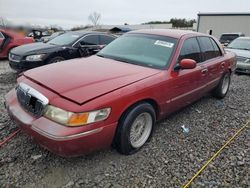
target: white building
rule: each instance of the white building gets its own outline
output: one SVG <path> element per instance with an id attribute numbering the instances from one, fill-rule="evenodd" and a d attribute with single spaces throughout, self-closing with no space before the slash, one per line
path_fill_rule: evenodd
<path id="1" fill-rule="evenodd" d="M 246 36 L 250 36 L 250 13 L 199 13 L 198 16 L 197 31 L 203 33 L 209 33 L 209 30 L 212 34 L 212 35 L 218 38 L 220 37 L 222 33 L 242 33 L 246 35 Z"/>

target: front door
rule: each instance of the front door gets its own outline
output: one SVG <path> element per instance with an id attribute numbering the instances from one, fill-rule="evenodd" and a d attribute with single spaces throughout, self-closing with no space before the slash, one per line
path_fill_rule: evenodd
<path id="1" fill-rule="evenodd" d="M 167 89 L 169 98 L 166 102 L 168 111 L 171 112 L 176 110 L 193 102 L 202 95 L 202 90 L 204 83 L 204 76 L 206 76 L 203 71 L 203 67 L 199 64 L 202 60 L 201 51 L 196 37 L 192 37 L 185 40 L 181 49 L 181 51 L 177 62 L 175 68 L 171 73 L 171 77 L 170 82 Z M 178 69 L 179 63 L 183 59 L 191 59 L 196 60 L 197 64 L 196 68 L 192 69 L 187 69 L 183 70 L 179 67 Z"/>

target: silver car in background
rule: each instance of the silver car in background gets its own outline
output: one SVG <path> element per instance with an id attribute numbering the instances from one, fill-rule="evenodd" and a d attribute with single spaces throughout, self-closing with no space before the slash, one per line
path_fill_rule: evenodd
<path id="1" fill-rule="evenodd" d="M 240 37 L 234 40 L 227 46 L 225 50 L 230 51 L 236 53 L 237 57 L 237 65 L 236 72 L 241 73 L 245 73 L 250 74 L 250 37 Z"/>

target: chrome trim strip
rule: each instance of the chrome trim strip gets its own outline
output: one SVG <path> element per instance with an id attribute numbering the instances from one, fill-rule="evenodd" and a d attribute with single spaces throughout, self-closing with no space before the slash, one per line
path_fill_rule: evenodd
<path id="1" fill-rule="evenodd" d="M 88 131 L 76 134 L 65 136 L 56 136 L 48 133 L 38 128 L 31 126 L 31 129 L 40 134 L 44 136 L 53 140 L 60 141 L 69 140 L 71 139 L 83 137 L 94 134 L 101 132 L 103 129 L 103 127 L 102 127 Z"/>
<path id="2" fill-rule="evenodd" d="M 24 83 L 21 82 L 17 87 L 20 87 L 24 92 L 25 90 L 27 94 L 29 94 L 34 97 L 41 101 L 44 106 L 48 105 L 49 101 L 47 97 L 46 97 L 42 94 L 33 88 Z"/>
<path id="3" fill-rule="evenodd" d="M 186 93 L 182 94 L 167 101 L 165 102 L 168 103 L 169 103 L 177 100 L 193 93 L 204 88 L 213 83 L 221 79 L 219 78 L 217 78 L 209 82 L 205 85 L 190 91 Z"/>

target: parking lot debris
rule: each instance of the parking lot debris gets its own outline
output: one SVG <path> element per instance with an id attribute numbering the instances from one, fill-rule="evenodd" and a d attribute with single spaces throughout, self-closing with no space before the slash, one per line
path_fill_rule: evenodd
<path id="1" fill-rule="evenodd" d="M 238 108 L 232 105 L 228 105 L 229 108 L 234 110 L 238 110 L 236 109 Z"/>
<path id="2" fill-rule="evenodd" d="M 74 182 L 73 181 L 69 181 L 64 187 L 63 185 L 63 188 L 67 188 L 72 187 L 74 186 Z"/>
<path id="3" fill-rule="evenodd" d="M 188 134 L 189 132 L 189 128 L 187 127 L 183 124 L 181 127 L 183 129 L 183 133 Z"/>
<path id="4" fill-rule="evenodd" d="M 195 111 L 199 114 L 201 114 L 201 111 L 199 109 L 195 109 Z"/>
<path id="5" fill-rule="evenodd" d="M 224 105 L 223 101 L 219 100 L 218 100 L 215 105 L 217 106 L 215 107 L 222 108 Z"/>
<path id="6" fill-rule="evenodd" d="M 30 157 L 34 160 L 36 160 L 42 157 L 42 155 L 34 155 Z"/>

